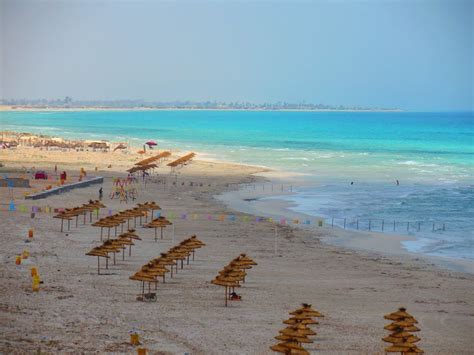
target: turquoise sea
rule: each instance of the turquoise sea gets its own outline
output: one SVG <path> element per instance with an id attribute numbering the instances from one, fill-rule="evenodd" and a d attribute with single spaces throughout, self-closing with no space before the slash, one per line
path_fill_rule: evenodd
<path id="1" fill-rule="evenodd" d="M 258 165 L 304 174 L 305 184 L 293 195 L 284 197 L 296 204 L 295 210 L 329 218 L 346 219 L 348 224 L 360 218 L 362 224 L 370 219 L 375 227 L 383 220 L 409 221 L 416 227 L 406 232 L 417 237 L 416 241 L 404 244 L 409 250 L 434 255 L 474 259 L 474 193 L 473 189 L 474 123 L 473 113 L 353 112 L 228 111 L 169 111 L 4 112 L 0 112 L 0 129 L 40 133 L 65 137 L 125 141 L 138 146 L 151 138 L 164 147 L 204 152 L 213 158 Z M 437 225 L 432 233 L 432 222 Z M 417 232 L 418 221 L 422 225 Z M 445 231 L 439 227 L 444 223 Z"/>

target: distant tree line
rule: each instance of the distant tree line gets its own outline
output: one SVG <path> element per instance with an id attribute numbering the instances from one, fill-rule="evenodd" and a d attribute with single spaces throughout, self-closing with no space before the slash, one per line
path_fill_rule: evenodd
<path id="1" fill-rule="evenodd" d="M 238 101 L 234 102 L 210 101 L 197 102 L 193 101 L 180 101 L 158 102 L 139 100 L 74 100 L 67 95 L 65 98 L 51 99 L 0 99 L 0 104 L 18 107 L 51 108 L 86 108 L 90 107 L 97 108 L 136 108 L 151 109 L 155 108 L 160 109 L 219 109 L 242 110 L 396 110 L 396 108 L 387 108 L 369 107 L 317 104 L 303 102 L 299 103 L 292 103 L 279 101 L 274 103 L 260 103 L 242 102 Z"/>

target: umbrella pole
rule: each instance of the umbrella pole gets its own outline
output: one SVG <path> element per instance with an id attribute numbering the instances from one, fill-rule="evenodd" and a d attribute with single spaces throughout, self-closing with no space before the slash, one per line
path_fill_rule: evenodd
<path id="1" fill-rule="evenodd" d="M 154 228 L 155 232 L 155 242 L 157 242 L 157 228 L 156 227 Z"/>
<path id="2" fill-rule="evenodd" d="M 108 269 L 108 258 L 107 256 L 106 259 L 106 269 Z M 108 256 L 108 254 L 106 255 Z"/>
<path id="3" fill-rule="evenodd" d="M 193 256 L 192 260 L 194 261 L 194 257 L 195 251 L 193 250 L 192 254 Z"/>
<path id="4" fill-rule="evenodd" d="M 161 227 L 161 239 L 163 239 L 163 227 Z"/>
<path id="5" fill-rule="evenodd" d="M 136 228 L 136 217 L 134 217 L 134 228 Z"/>
<path id="6" fill-rule="evenodd" d="M 70 219 L 68 219 L 68 232 L 70 229 Z"/>
<path id="7" fill-rule="evenodd" d="M 98 259 L 98 275 L 100 275 L 100 258 L 99 255 L 97 261 Z"/>
<path id="8" fill-rule="evenodd" d="M 173 264 L 169 265 L 171 266 L 170 270 L 171 268 L 171 278 L 173 278 Z"/>
<path id="9" fill-rule="evenodd" d="M 115 227 L 115 237 L 117 237 L 117 224 Z"/>
<path id="10" fill-rule="evenodd" d="M 183 269 L 184 261 L 184 259 L 181 259 L 181 269 Z"/>
<path id="11" fill-rule="evenodd" d="M 163 274 L 163 283 L 165 283 L 165 274 Z"/>
<path id="12" fill-rule="evenodd" d="M 125 254 L 126 248 L 125 245 L 122 249 L 122 252 L 123 260 L 125 260 Z"/>
<path id="13" fill-rule="evenodd" d="M 123 234 L 123 224 L 125 223 L 121 223 L 121 231 Z"/>
<path id="14" fill-rule="evenodd" d="M 130 243 L 129 248 L 129 256 L 131 256 L 131 249 L 132 245 Z"/>
<path id="15" fill-rule="evenodd" d="M 128 217 L 127 221 L 128 225 L 128 229 L 130 230 L 130 220 Z"/>
<path id="16" fill-rule="evenodd" d="M 63 224 L 64 220 L 65 219 L 61 218 L 61 232 L 63 232 Z"/>
<path id="17" fill-rule="evenodd" d="M 142 297 L 144 294 L 144 281 L 142 281 Z"/>
<path id="18" fill-rule="evenodd" d="M 110 231 L 111 227 L 108 227 L 108 239 L 110 239 Z"/>
<path id="19" fill-rule="evenodd" d="M 117 253 L 113 252 L 113 263 L 115 266 L 116 262 L 116 254 Z"/>
<path id="20" fill-rule="evenodd" d="M 228 295 L 227 290 L 227 286 L 225 286 L 225 306 L 227 307 L 228 300 L 227 299 L 227 293 Z"/>
<path id="21" fill-rule="evenodd" d="M 84 226 L 86 224 L 86 220 L 87 212 L 84 212 L 84 224 L 83 222 Z"/>
<path id="22" fill-rule="evenodd" d="M 98 220 L 99 217 L 99 209 L 96 209 L 96 216 Z M 91 221 L 92 223 L 92 219 L 91 217 Z"/>
<path id="23" fill-rule="evenodd" d="M 78 215 L 76 215 L 76 229 L 78 226 Z"/>
<path id="24" fill-rule="evenodd" d="M 190 254 L 188 254 L 187 257 L 187 265 L 189 265 L 189 258 Z"/>

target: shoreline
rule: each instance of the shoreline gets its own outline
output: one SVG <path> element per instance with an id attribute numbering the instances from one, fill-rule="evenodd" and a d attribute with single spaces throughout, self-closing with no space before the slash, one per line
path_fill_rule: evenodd
<path id="1" fill-rule="evenodd" d="M 291 227 L 313 231 L 322 230 L 328 234 L 322 241 L 331 245 L 354 251 L 360 251 L 382 255 L 424 260 L 433 263 L 441 268 L 464 273 L 474 274 L 474 260 L 430 255 L 410 251 L 403 246 L 402 242 L 417 240 L 416 236 L 411 236 L 394 233 L 359 231 L 351 229 L 344 229 L 336 225 L 332 228 L 326 222 L 324 227 L 315 227 L 316 220 L 325 220 L 320 216 L 315 216 L 292 210 L 295 205 L 290 202 L 278 197 L 292 194 L 289 192 L 272 194 L 260 192 L 246 191 L 243 186 L 239 190 L 226 192 L 216 197 L 219 201 L 223 202 L 229 207 L 242 213 L 246 213 L 258 216 L 270 217 L 276 219 L 284 217 L 290 220 L 295 219 L 300 221 L 309 220 L 315 221 L 312 227 L 301 224 L 291 224 Z M 256 176 L 265 176 L 265 173 L 257 173 Z M 262 200 L 269 196 L 272 200 Z"/>

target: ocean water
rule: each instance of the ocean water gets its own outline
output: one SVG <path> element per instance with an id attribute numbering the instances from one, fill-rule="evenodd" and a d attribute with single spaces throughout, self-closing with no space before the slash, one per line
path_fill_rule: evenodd
<path id="1" fill-rule="evenodd" d="M 383 219 L 387 226 L 397 220 L 396 231 L 416 236 L 416 241 L 404 244 L 409 250 L 429 254 L 474 259 L 474 193 L 473 189 L 474 119 L 473 113 L 358 112 L 218 111 L 179 111 L 107 111 L 75 112 L 0 112 L 0 129 L 40 133 L 73 138 L 106 139 L 140 145 L 151 139 L 168 148 L 205 152 L 213 158 L 264 166 L 303 174 L 304 185 L 293 195 L 285 197 L 296 204 L 295 210 L 313 215 L 335 218 L 337 225 L 346 217 L 346 223 L 360 219 L 361 229 L 368 220 L 376 231 Z M 407 231 L 403 226 L 405 222 L 411 223 Z"/>

